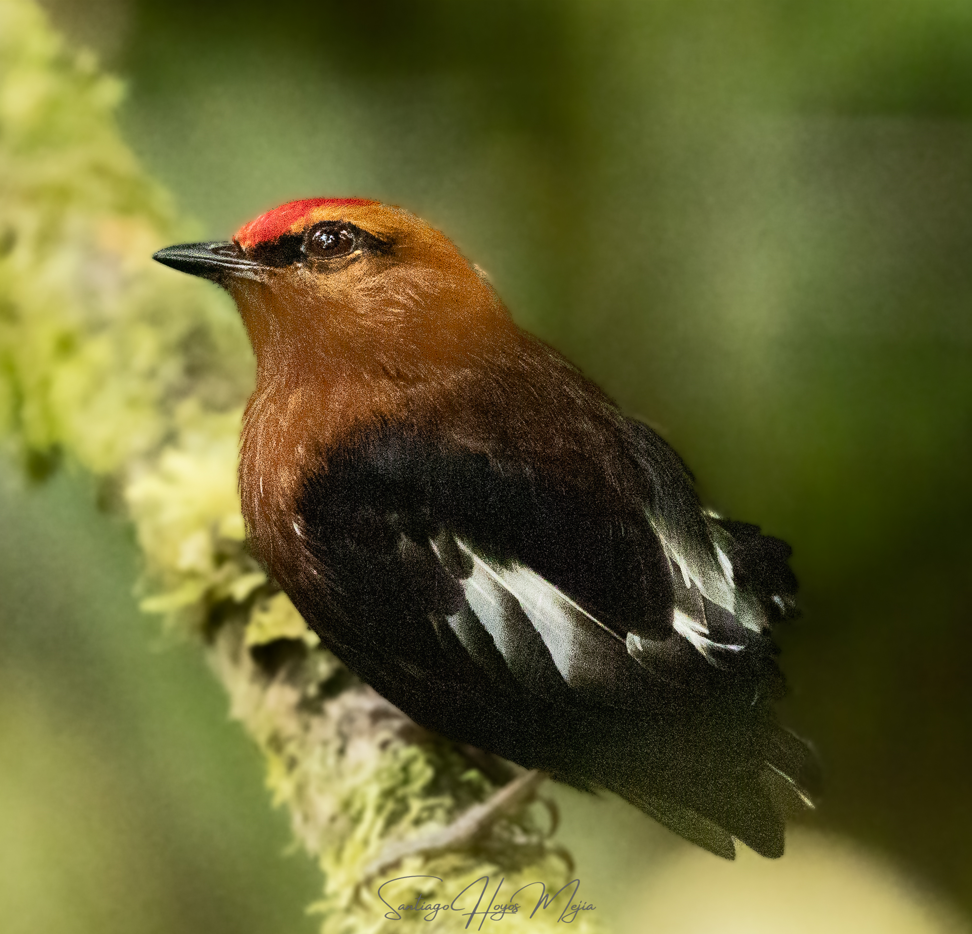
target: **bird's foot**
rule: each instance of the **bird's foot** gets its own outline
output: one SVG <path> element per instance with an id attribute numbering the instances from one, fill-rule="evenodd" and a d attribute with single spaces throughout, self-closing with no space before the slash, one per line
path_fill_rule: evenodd
<path id="1" fill-rule="evenodd" d="M 514 811 L 534 798 L 539 787 L 547 777 L 546 773 L 534 770 L 524 772 L 501 787 L 487 800 L 468 809 L 449 825 L 441 830 L 414 838 L 389 844 L 379 856 L 366 867 L 361 885 L 386 873 L 408 857 L 418 856 L 429 858 L 452 852 L 467 850 L 479 839 L 483 837 L 498 819 Z"/>

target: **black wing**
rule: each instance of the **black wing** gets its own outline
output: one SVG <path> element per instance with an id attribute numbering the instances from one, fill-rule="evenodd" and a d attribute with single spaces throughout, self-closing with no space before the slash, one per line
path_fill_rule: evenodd
<path id="1" fill-rule="evenodd" d="M 772 644 L 763 633 L 777 598 L 790 607 L 793 588 L 770 586 L 760 563 L 777 546 L 750 527 L 718 521 L 702 512 L 681 460 L 645 426 L 629 423 L 629 450 L 645 480 L 645 487 L 606 501 L 594 484 L 553 482 L 527 465 L 497 462 L 484 454 L 448 452 L 429 442 L 385 428 L 344 451 L 305 485 L 296 520 L 324 585 L 291 594 L 306 618 L 352 669 L 417 721 L 453 739 L 470 742 L 580 786 L 603 785 L 621 793 L 676 831 L 721 855 L 732 855 L 731 832 L 768 855 L 782 850 L 782 824 L 759 785 L 768 758 L 766 737 L 779 732 L 760 700 L 773 684 Z M 770 562 L 781 585 L 792 583 L 778 567 L 778 547 Z M 799 782 L 795 761 L 774 767 Z M 763 584 L 740 585 L 746 575 Z"/>

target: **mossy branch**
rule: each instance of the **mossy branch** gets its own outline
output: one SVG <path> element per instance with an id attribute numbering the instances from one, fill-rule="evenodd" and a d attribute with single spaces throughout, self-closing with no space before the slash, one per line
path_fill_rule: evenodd
<path id="1" fill-rule="evenodd" d="M 465 827 L 496 788 L 514 774 L 505 764 L 430 735 L 361 683 L 317 643 L 291 605 L 247 552 L 235 483 L 238 430 L 253 371 L 249 347 L 230 301 L 210 285 L 179 276 L 150 262 L 155 248 L 193 236 L 192 227 L 178 220 L 167 194 L 145 174 L 119 135 L 113 114 L 124 91 L 119 81 L 100 73 L 91 55 L 69 51 L 31 0 L 0 0 L 0 362 L 0 426 L 12 452 L 38 478 L 64 459 L 102 478 L 105 496 L 130 515 L 145 562 L 143 610 L 163 615 L 170 629 L 198 641 L 230 696 L 231 710 L 263 750 L 272 799 L 289 810 L 296 839 L 319 861 L 326 881 L 319 908 L 327 932 L 399 930 L 372 886 L 368 868 L 441 877 L 444 882 L 421 895 L 449 897 L 486 874 L 506 877 L 506 892 L 539 880 L 555 892 L 569 880 L 570 860 L 550 839 L 547 814 L 530 804 L 536 779 L 513 780 L 508 806 L 489 812 L 490 822 Z M 558 912 L 527 913 L 505 916 L 506 929 L 539 931 L 557 922 Z M 594 930 L 590 919 L 578 918 L 580 930 Z"/>

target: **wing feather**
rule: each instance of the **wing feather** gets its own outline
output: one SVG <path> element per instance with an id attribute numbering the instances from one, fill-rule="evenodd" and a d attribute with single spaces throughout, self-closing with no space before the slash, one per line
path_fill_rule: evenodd
<path id="1" fill-rule="evenodd" d="M 447 619 L 448 625 L 474 662 L 497 683 L 514 683 L 534 693 L 572 703 L 583 701 L 604 705 L 645 708 L 651 704 L 651 680 L 648 673 L 629 652 L 625 641 L 538 573 L 519 563 L 502 564 L 481 554 L 465 541 L 454 539 L 454 553 L 439 534 L 435 544 L 435 554 L 461 554 L 463 562 L 449 561 L 453 573 L 461 569 L 465 606 Z"/>
<path id="2" fill-rule="evenodd" d="M 567 700 L 566 686 L 542 637 L 523 610 L 516 597 L 487 563 L 467 549 L 466 553 L 474 558 L 472 571 L 462 583 L 468 608 L 492 642 L 513 679 L 530 692 L 552 698 Z M 466 628 L 472 624 L 467 615 L 461 622 Z"/>

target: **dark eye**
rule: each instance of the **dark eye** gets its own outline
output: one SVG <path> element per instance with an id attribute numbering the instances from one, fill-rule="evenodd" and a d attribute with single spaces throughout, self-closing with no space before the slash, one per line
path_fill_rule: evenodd
<path id="1" fill-rule="evenodd" d="M 307 256 L 327 259 L 345 256 L 353 252 L 357 244 L 357 239 L 353 230 L 346 226 L 323 224 L 311 229 L 306 236 L 304 243 L 304 251 Z"/>

